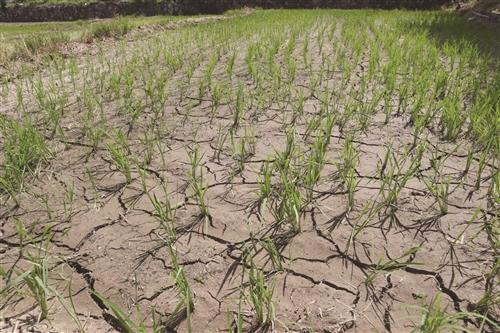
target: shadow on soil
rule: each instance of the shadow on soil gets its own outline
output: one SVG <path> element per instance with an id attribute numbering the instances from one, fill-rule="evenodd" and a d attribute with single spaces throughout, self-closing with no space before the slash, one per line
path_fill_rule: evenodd
<path id="1" fill-rule="evenodd" d="M 403 21 L 401 27 L 403 32 L 420 31 L 427 32 L 429 36 L 437 42 L 441 48 L 446 44 L 453 46 L 459 46 L 464 42 L 468 43 L 477 49 L 482 57 L 491 57 L 494 61 L 498 62 L 500 51 L 500 36 L 498 32 L 500 28 L 500 24 L 490 22 L 470 21 L 465 18 L 454 13 L 449 13 L 437 12 L 428 19 Z"/>

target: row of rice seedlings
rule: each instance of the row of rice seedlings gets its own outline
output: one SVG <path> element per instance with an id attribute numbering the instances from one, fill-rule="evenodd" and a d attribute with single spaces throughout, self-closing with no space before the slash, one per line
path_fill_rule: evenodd
<path id="1" fill-rule="evenodd" d="M 146 182 L 147 178 L 147 171 L 139 167 L 138 172 L 140 176 L 143 192 L 145 193 L 153 207 L 153 214 L 159 222 L 165 237 L 161 239 L 165 242 L 167 252 L 170 258 L 172 267 L 171 274 L 176 286 L 180 300 L 169 316 L 160 321 L 156 320 L 153 310 L 153 326 L 152 331 L 148 330 L 143 318 L 139 322 L 135 321 L 122 309 L 116 304 L 98 292 L 93 292 L 113 313 L 117 319 L 120 326 L 125 332 L 135 333 L 162 332 L 177 326 L 180 322 L 186 319 L 187 323 L 187 331 L 192 333 L 192 314 L 194 310 L 194 302 L 193 293 L 183 268 L 178 261 L 177 251 L 174 246 L 176 239 L 176 210 L 179 206 L 175 206 L 170 202 L 165 183 L 161 186 L 164 198 L 162 202 L 158 196 L 149 189 Z M 136 308 L 137 311 L 140 315 L 140 309 Z"/>

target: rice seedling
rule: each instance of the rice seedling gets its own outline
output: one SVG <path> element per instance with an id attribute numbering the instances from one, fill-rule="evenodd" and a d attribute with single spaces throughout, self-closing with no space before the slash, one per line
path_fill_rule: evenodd
<path id="1" fill-rule="evenodd" d="M 237 173 L 244 171 L 246 161 L 255 154 L 255 150 L 256 142 L 255 135 L 252 130 L 245 129 L 245 133 L 243 137 L 242 137 L 237 141 L 235 140 L 232 132 L 230 132 L 231 136 L 232 154 L 233 158 L 237 161 L 238 167 Z"/>
<path id="2" fill-rule="evenodd" d="M 299 233 L 301 230 L 301 218 L 303 206 L 303 199 L 298 186 L 293 180 L 289 180 L 287 175 L 282 173 L 280 179 L 280 190 L 271 204 L 271 211 L 276 222 L 280 224 L 285 222 L 290 224 L 290 226 L 295 233 Z"/>
<path id="3" fill-rule="evenodd" d="M 115 142 L 107 145 L 107 149 L 111 156 L 112 160 L 114 164 L 120 172 L 124 175 L 126 179 L 126 183 L 129 184 L 132 182 L 132 164 L 129 158 L 130 150 L 129 151 L 128 141 L 124 133 L 120 131 L 116 131 L 114 137 Z"/>
<path id="4" fill-rule="evenodd" d="M 75 191 L 74 182 L 70 185 L 66 186 L 66 191 L 65 196 L 63 202 L 64 211 L 64 215 L 68 217 L 71 216 L 73 209 L 73 205 L 75 201 L 76 197 L 75 195 Z"/>
<path id="5" fill-rule="evenodd" d="M 147 327 L 143 321 L 139 322 L 134 321 L 122 308 L 112 301 L 96 291 L 93 291 L 92 294 L 104 304 L 113 313 L 117 320 L 118 324 L 123 331 L 127 333 L 158 333 L 164 331 L 165 327 L 159 323 L 153 320 L 153 327 L 152 331 L 148 331 Z"/>
<path id="6" fill-rule="evenodd" d="M 248 277 L 249 278 L 248 285 L 243 294 L 244 299 L 252 305 L 255 315 L 255 319 L 257 323 L 258 327 L 272 326 L 274 324 L 275 316 L 275 306 L 272 298 L 273 298 L 274 287 L 272 283 L 269 285 L 265 278 L 264 273 L 260 270 L 251 261 Z"/>
<path id="7" fill-rule="evenodd" d="M 448 177 L 447 179 L 439 181 L 433 180 L 435 181 L 424 181 L 428 189 L 436 199 L 439 206 L 440 212 L 443 216 L 448 213 L 448 200 L 449 192 L 450 178 Z"/>
<path id="8" fill-rule="evenodd" d="M 228 332 L 237 333 L 242 333 L 244 332 L 243 327 L 243 320 L 241 310 L 241 304 L 243 297 L 243 293 L 240 293 L 240 295 L 238 303 L 238 308 L 235 319 L 233 319 L 233 315 L 232 317 L 228 311 L 227 316 L 227 322 Z"/>
<path id="9" fill-rule="evenodd" d="M 234 50 L 227 61 L 226 69 L 226 73 L 229 79 L 229 81 L 232 81 L 234 72 L 234 66 L 236 58 L 236 54 Z"/>
<path id="10" fill-rule="evenodd" d="M 372 285 L 377 277 L 381 272 L 388 272 L 413 266 L 414 265 L 418 265 L 420 264 L 413 261 L 420 248 L 420 246 L 409 249 L 405 251 L 397 258 L 388 260 L 387 262 L 383 262 L 380 260 L 367 276 L 365 282 L 368 285 Z M 403 261 L 401 260 L 406 259 Z"/>
<path id="11" fill-rule="evenodd" d="M 196 146 L 188 152 L 191 168 L 190 179 L 189 181 L 193 196 L 198 205 L 200 212 L 199 218 L 204 221 L 204 230 L 206 227 L 207 222 L 211 222 L 212 217 L 209 212 L 209 209 L 206 198 L 208 187 L 204 179 L 203 173 L 203 169 L 200 165 L 201 159 L 204 157 L 200 155 L 199 146 Z"/>
<path id="12" fill-rule="evenodd" d="M 49 283 L 49 278 L 48 247 L 52 235 L 50 228 L 46 228 L 42 235 L 43 244 L 35 248 L 35 253 L 25 249 L 24 243 L 29 244 L 32 240 L 33 236 L 31 232 L 26 229 L 24 224 L 19 219 L 16 223 L 16 230 L 21 241 L 21 249 L 17 263 L 20 259 L 24 259 L 29 264 L 29 268 L 22 270 L 18 270 L 15 265 L 10 268 L 8 272 L 3 272 L 0 274 L 5 281 L 5 286 L 0 291 L 0 295 L 11 293 L 13 289 L 17 293 L 23 293 L 23 286 L 28 289 L 26 295 L 34 300 L 40 309 L 40 313 L 38 322 L 48 318 L 50 307 L 49 302 L 51 294 Z M 15 273 L 15 277 L 11 276 Z"/>
<path id="13" fill-rule="evenodd" d="M 242 84 L 239 84 L 238 87 L 236 94 L 236 99 L 234 103 L 233 116 L 232 131 L 236 130 L 239 126 L 242 119 L 244 115 L 244 107 L 245 109 L 244 100 L 244 89 Z"/>
<path id="14" fill-rule="evenodd" d="M 350 135 L 345 138 L 342 153 L 341 160 L 342 162 L 337 164 L 337 167 L 340 179 L 341 179 L 344 187 L 348 194 L 348 204 L 347 208 L 349 212 L 354 206 L 354 195 L 359 181 L 357 178 L 356 170 L 356 166 L 358 162 L 358 153 L 355 148 L 353 144 L 353 139 Z"/>
<path id="15" fill-rule="evenodd" d="M 227 138 L 230 134 L 230 131 L 226 131 L 221 125 L 218 128 L 217 135 L 215 139 L 215 147 L 213 157 L 212 159 L 217 161 L 220 162 L 220 156 L 223 151 L 225 142 L 226 142 Z"/>
<path id="16" fill-rule="evenodd" d="M 431 301 L 427 307 L 421 307 L 422 316 L 421 323 L 416 327 L 415 332 L 430 333 L 440 332 L 448 330 L 460 330 L 469 332 L 473 332 L 466 329 L 461 322 L 464 319 L 472 317 L 473 318 L 479 318 L 480 321 L 487 322 L 497 329 L 500 327 L 489 319 L 481 315 L 474 313 L 465 312 L 451 313 L 453 314 L 447 313 L 447 307 L 442 307 L 441 302 L 442 302 L 442 298 L 441 294 L 437 294 Z"/>
<path id="17" fill-rule="evenodd" d="M 321 171 L 326 161 L 325 157 L 327 149 L 329 139 L 321 133 L 316 139 L 311 150 L 310 154 L 307 158 L 307 164 L 304 179 L 304 184 L 307 190 L 307 201 L 312 201 L 314 188 L 320 179 Z"/>
<path id="18" fill-rule="evenodd" d="M 273 192 L 272 178 L 273 172 L 273 167 L 272 163 L 268 160 L 262 163 L 261 170 L 261 179 L 259 182 L 259 191 L 258 189 L 259 197 L 259 207 L 264 206 L 269 198 L 270 198 Z"/>
<path id="19" fill-rule="evenodd" d="M 177 207 L 173 205 L 169 200 L 167 190 L 165 185 L 161 186 L 163 193 L 164 198 L 163 202 L 159 200 L 155 193 L 151 194 L 151 192 L 148 188 L 146 183 L 147 175 L 147 171 L 141 168 L 138 168 L 138 172 L 141 179 L 142 189 L 147 196 L 154 210 L 154 215 L 159 221 L 161 226 L 164 230 L 171 241 L 175 239 L 176 235 L 175 220 L 176 211 Z"/>
<path id="20" fill-rule="evenodd" d="M 193 292 L 186 277 L 184 270 L 178 263 L 177 259 L 177 255 L 171 244 L 168 244 L 168 250 L 173 268 L 171 274 L 174 280 L 180 296 L 181 300 L 176 307 L 173 313 L 172 317 L 174 317 L 177 313 L 185 311 L 186 315 L 187 323 L 187 331 L 190 333 L 192 332 L 192 319 L 191 319 L 194 308 Z M 170 327 L 167 323 L 165 327 Z"/>
<path id="21" fill-rule="evenodd" d="M 273 269 L 281 271 L 283 271 L 283 262 L 284 258 L 278 250 L 275 243 L 272 239 L 268 238 L 260 241 L 259 243 L 266 252 L 273 266 Z"/>

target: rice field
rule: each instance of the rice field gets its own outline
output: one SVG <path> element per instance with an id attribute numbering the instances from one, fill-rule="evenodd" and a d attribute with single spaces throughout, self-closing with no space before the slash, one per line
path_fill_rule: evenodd
<path id="1" fill-rule="evenodd" d="M 91 52 L 45 58 L 38 68 L 0 83 L 0 332 L 250 332 L 498 332 L 500 328 L 500 169 L 500 72 L 498 27 L 469 22 L 451 13 L 437 11 L 307 10 L 257 10 L 251 14 L 143 34 L 144 38 L 95 39 Z"/>

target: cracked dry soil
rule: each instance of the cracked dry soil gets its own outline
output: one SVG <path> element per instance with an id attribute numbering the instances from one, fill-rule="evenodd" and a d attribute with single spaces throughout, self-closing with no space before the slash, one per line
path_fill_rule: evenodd
<path id="1" fill-rule="evenodd" d="M 436 294 L 441 294 L 449 312 L 467 311 L 482 298 L 496 253 L 491 247 L 484 226 L 497 216 L 489 204 L 488 177 L 495 172 L 495 164 L 486 164 L 479 188 L 475 184 L 480 151 L 476 154 L 466 175 L 467 151 L 475 147 L 466 137 L 450 143 L 430 128 L 417 139 L 426 146 L 419 168 L 400 192 L 395 217 L 380 212 L 369 218 L 364 228 L 359 228 L 365 208 L 380 199 L 380 166 L 389 145 L 397 158 L 402 158 L 415 141 L 408 114 L 394 111 L 386 123 L 384 101 L 377 101 L 367 127 L 361 129 L 356 113 L 342 130 L 337 122 L 331 133 L 325 163 L 311 199 L 300 212 L 301 232 L 293 233 L 285 223 L 278 224 L 266 205 L 257 205 L 262 166 L 286 149 L 287 130 L 294 125 L 297 146 L 293 163 L 298 169 L 312 148 L 316 134 L 307 132 L 310 121 L 324 116 L 325 95 L 330 111 L 341 117 L 360 89 L 365 89 L 363 104 L 370 104 L 381 88 L 380 79 L 365 85 L 371 52 L 381 37 L 374 29 L 394 23 L 374 16 L 372 25 L 354 15 L 345 17 L 334 11 L 305 12 L 268 16 L 260 12 L 237 20 L 245 28 L 243 35 L 231 35 L 231 20 L 159 33 L 129 49 L 126 44 L 80 60 L 75 80 L 64 70 L 62 79 L 57 78 L 57 65 L 49 66 L 38 74 L 47 91 L 54 85 L 53 96 L 67 96 L 61 123 L 62 136 L 45 132 L 39 104 L 28 88 L 23 90 L 27 107 L 48 142 L 53 155 L 18 197 L 19 205 L 7 197 L 0 209 L 0 262 L 3 267 L 29 267 L 27 260 L 18 258 L 21 247 L 30 252 L 45 243 L 44 233 L 50 225 L 51 236 L 47 247 L 50 269 L 50 285 L 75 304 L 76 311 L 87 332 L 123 331 L 113 313 L 92 291 L 102 294 L 150 328 L 154 312 L 157 319 L 168 318 L 180 300 L 172 274 L 172 263 L 166 248 L 167 239 L 147 193 L 175 206 L 175 252 L 193 292 L 192 332 L 224 332 L 237 314 L 241 288 L 248 283 L 248 262 L 243 258 L 249 253 L 273 289 L 276 317 L 271 332 L 409 332 L 420 322 L 421 312 L 414 306 L 426 306 Z M 105 136 L 94 150 L 83 129 L 82 117 L 90 107 L 84 97 L 89 89 L 98 97 L 107 134 L 120 129 L 127 137 L 130 158 L 140 164 L 148 152 L 147 134 L 157 139 L 143 180 L 134 163 L 129 184 L 114 162 L 107 145 L 115 139 Z M 74 332 L 75 324 L 56 299 L 51 296 L 50 321 L 37 322 L 39 311 L 31 298 L 17 295 L 2 303 L 3 329 L 29 329 L 39 332 Z M 199 167 L 207 184 L 206 198 L 211 219 L 201 218 L 190 185 L 189 153 L 197 146 L 201 155 Z M 357 152 L 355 205 L 347 210 L 349 198 L 338 173 L 345 141 L 350 139 Z M 451 179 L 447 213 L 442 215 L 425 182 L 432 177 L 437 160 L 441 177 Z M 143 111 L 133 120 L 124 110 L 124 78 L 115 95 L 111 90 L 111 77 L 123 75 L 133 78 L 132 102 L 142 101 Z M 166 75 L 164 90 L 168 97 L 158 114 L 146 90 L 148 79 Z M 255 73 L 250 73 L 246 57 L 249 48 L 270 48 L 277 39 L 277 50 L 273 60 L 277 67 L 268 67 L 268 58 L 255 56 Z M 287 44 L 293 35 L 297 40 L 291 56 L 296 64 L 296 77 L 288 84 L 285 60 Z M 258 331 L 251 303 L 242 302 L 241 314 L 247 332 Z M 5 95 L 1 113 L 18 117 L 14 85 Z M 255 140 L 254 153 L 247 156 L 241 165 L 236 145 L 250 136 Z M 343 33 L 352 28 L 365 36 L 360 57 L 353 55 L 353 41 Z M 199 95 L 200 85 L 213 54 L 217 59 L 206 94 Z M 271 240 L 280 252 L 281 268 L 272 261 L 262 245 L 264 240 Z M 244 114 L 235 130 L 234 114 L 238 88 L 243 90 Z M 21 220 L 34 236 L 26 243 L 21 243 L 14 223 Z M 261 91 L 272 91 L 275 82 L 269 68 L 275 68 L 284 78 L 274 94 L 262 95 Z M 168 329 L 172 331 L 187 332 L 187 320 L 183 316 Z M 225 93 L 219 105 L 215 106 L 212 87 L 220 85 Z M 379 73 L 391 56 L 380 45 Z M 467 318 L 460 324 L 477 331 L 479 322 Z M 227 67 L 235 53 L 234 73 L 229 77 Z M 339 66 L 341 59 L 354 63 L 352 68 Z M 296 104 L 303 96 L 303 112 L 297 113 Z M 261 17 L 275 20 L 263 27 Z M 171 67 L 174 59 L 182 59 L 182 65 Z M 226 40 L 209 34 L 227 34 Z M 74 191 L 74 200 L 68 201 L 69 193 Z M 418 248 L 410 255 L 405 254 L 411 248 Z M 410 32 L 400 38 L 412 39 Z M 162 55 L 172 52 L 172 59 Z"/>

